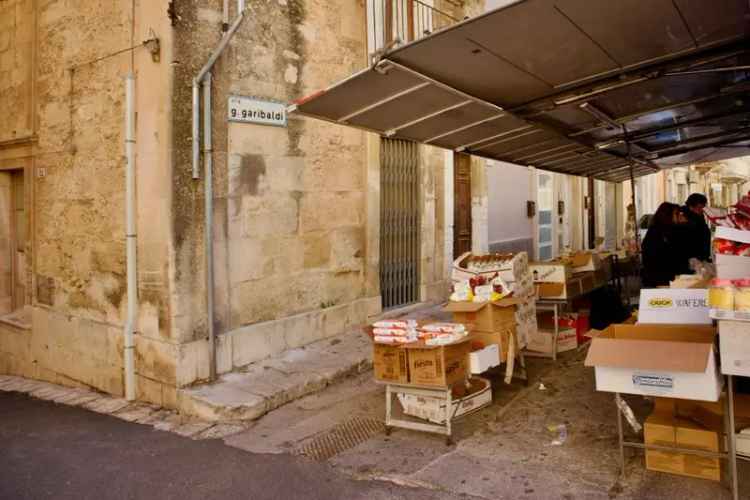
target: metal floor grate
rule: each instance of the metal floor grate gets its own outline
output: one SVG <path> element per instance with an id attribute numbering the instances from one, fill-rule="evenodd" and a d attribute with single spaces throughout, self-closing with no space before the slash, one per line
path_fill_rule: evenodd
<path id="1" fill-rule="evenodd" d="M 384 425 L 382 421 L 366 418 L 356 417 L 343 423 L 337 425 L 325 433 L 304 444 L 297 450 L 297 454 L 303 455 L 318 461 L 325 461 L 344 451 L 352 448 L 366 441 L 376 434 L 384 432 Z"/>

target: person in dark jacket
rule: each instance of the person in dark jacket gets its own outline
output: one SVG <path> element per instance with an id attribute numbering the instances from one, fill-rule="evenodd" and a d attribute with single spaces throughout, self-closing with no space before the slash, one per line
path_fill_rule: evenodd
<path id="1" fill-rule="evenodd" d="M 707 204 L 707 198 L 703 194 L 697 193 L 693 193 L 687 198 L 686 203 L 682 210 L 687 220 L 687 224 L 682 228 L 684 247 L 688 259 L 695 258 L 701 261 L 706 262 L 710 261 L 711 253 L 711 231 L 705 219 L 704 210 Z"/>
<path id="2" fill-rule="evenodd" d="M 643 265 L 642 280 L 644 288 L 655 288 L 661 286 L 667 286 L 677 275 L 689 272 L 688 259 L 680 247 L 681 239 L 677 231 L 685 225 L 686 219 L 679 206 L 672 203 L 665 202 L 660 205 L 654 215 L 650 226 L 642 244 L 642 251 Z"/>

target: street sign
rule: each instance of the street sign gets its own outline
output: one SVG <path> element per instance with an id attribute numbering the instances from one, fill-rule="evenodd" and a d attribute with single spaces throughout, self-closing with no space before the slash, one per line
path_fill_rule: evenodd
<path id="1" fill-rule="evenodd" d="M 284 127 L 287 125 L 286 106 L 281 103 L 248 97 L 232 95 L 228 99 L 228 121 L 278 126 Z"/>

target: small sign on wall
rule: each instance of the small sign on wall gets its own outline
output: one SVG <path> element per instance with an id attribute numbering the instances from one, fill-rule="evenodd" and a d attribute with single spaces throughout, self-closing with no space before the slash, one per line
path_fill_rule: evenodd
<path id="1" fill-rule="evenodd" d="M 252 123 L 285 127 L 287 123 L 286 106 L 281 103 L 248 97 L 232 95 L 228 99 L 228 120 L 232 122 Z"/>

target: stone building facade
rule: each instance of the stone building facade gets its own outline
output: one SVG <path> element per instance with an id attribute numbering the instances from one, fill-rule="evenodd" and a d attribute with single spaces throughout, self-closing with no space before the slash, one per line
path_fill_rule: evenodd
<path id="1" fill-rule="evenodd" d="M 124 116 L 126 75 L 132 71 L 136 78 L 137 280 L 139 309 L 136 339 L 137 398 L 169 407 L 181 407 L 180 389 L 209 378 L 204 241 L 204 179 L 191 176 L 191 83 L 223 36 L 222 23 L 236 19 L 237 3 L 228 1 L 228 17 L 223 16 L 223 0 L 143 1 L 0 0 L 0 351 L 0 371 L 70 385 L 83 385 L 121 396 L 124 390 L 123 335 L 126 307 Z M 342 332 L 382 312 L 380 279 L 380 138 L 361 131 L 290 115 L 286 128 L 227 121 L 227 98 L 238 94 L 285 104 L 329 85 L 368 65 L 368 0 L 246 0 L 245 16 L 231 41 L 212 69 L 212 100 L 216 365 L 220 374 L 285 350 Z M 444 298 L 452 253 L 452 156 L 443 150 L 419 146 L 419 302 Z M 486 221 L 486 200 L 482 163 L 474 159 L 472 195 L 476 221 Z M 435 0 L 433 5 L 457 19 L 483 11 L 483 1 Z"/>

